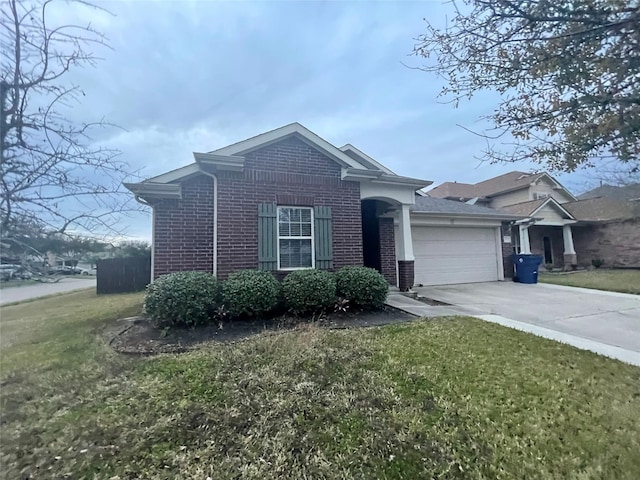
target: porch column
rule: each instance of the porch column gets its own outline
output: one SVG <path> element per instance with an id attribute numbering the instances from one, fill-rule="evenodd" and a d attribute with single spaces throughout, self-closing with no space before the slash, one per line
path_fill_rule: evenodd
<path id="1" fill-rule="evenodd" d="M 577 256 L 574 247 L 571 225 L 563 225 L 564 256 L 564 263 L 566 267 L 577 264 Z"/>
<path id="2" fill-rule="evenodd" d="M 529 226 L 523 225 L 519 225 L 520 249 L 522 254 L 531 254 L 530 246 L 529 231 Z"/>
<path id="3" fill-rule="evenodd" d="M 411 232 L 409 204 L 403 204 L 399 213 L 399 219 L 398 232 L 399 236 L 398 243 L 398 286 L 401 291 L 408 291 L 413 286 L 414 278 L 414 257 Z"/>

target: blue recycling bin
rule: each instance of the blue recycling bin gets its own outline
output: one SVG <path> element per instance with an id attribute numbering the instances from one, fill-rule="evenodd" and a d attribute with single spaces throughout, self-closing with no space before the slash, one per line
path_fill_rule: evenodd
<path id="1" fill-rule="evenodd" d="M 538 279 L 538 268 L 542 261 L 542 256 L 529 254 L 514 254 L 513 257 L 515 273 L 514 281 L 527 284 L 536 284 Z"/>

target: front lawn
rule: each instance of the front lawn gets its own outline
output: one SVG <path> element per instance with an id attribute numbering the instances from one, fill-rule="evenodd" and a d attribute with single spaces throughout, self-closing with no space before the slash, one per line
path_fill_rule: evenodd
<path id="1" fill-rule="evenodd" d="M 636 479 L 640 474 L 640 369 L 527 334 L 469 318 L 449 318 L 369 329 L 325 330 L 312 325 L 286 333 L 263 334 L 236 344 L 208 344 L 193 353 L 140 358 L 117 355 L 108 348 L 106 334 L 119 327 L 111 319 L 139 312 L 141 295 L 98 296 L 90 292 L 80 292 L 2 308 L 0 335 L 2 430 L 2 471 L 6 478 L 156 478 L 160 479 L 295 478 L 587 478 Z"/>
<path id="2" fill-rule="evenodd" d="M 614 270 L 601 269 L 597 270 L 564 274 L 545 273 L 541 273 L 539 277 L 539 282 L 568 286 L 588 288 L 634 294 L 640 294 L 640 270 Z"/>

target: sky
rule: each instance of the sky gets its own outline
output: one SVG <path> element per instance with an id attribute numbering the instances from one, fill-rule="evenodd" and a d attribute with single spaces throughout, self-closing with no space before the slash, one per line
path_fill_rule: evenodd
<path id="1" fill-rule="evenodd" d="M 72 80 L 81 86 L 85 94 L 80 104 L 74 106 L 73 115 L 81 122 L 103 118 L 123 128 L 101 131 L 96 141 L 122 151 L 122 158 L 145 179 L 193 162 L 193 151 L 210 151 L 292 122 L 299 122 L 337 147 L 349 142 L 399 174 L 430 180 L 436 185 L 446 181 L 474 183 L 512 170 L 530 170 L 537 166 L 522 163 L 492 165 L 479 160 L 487 140 L 466 130 L 481 131 L 489 127 L 479 117 L 492 112 L 499 99 L 491 93 L 478 95 L 456 108 L 438 96 L 443 80 L 418 69 L 427 60 L 412 55 L 416 37 L 425 31 L 425 19 L 443 26 L 452 6 L 442 1 L 402 2 L 244 2 L 123 0 L 97 3 L 112 14 L 66 4 L 54 12 L 61 19 L 88 22 L 107 35 L 111 49 L 96 52 L 104 59 L 95 66 L 72 72 Z M 151 217 L 149 213 L 122 219 L 121 226 L 130 238 L 151 240 Z M 585 189 L 583 175 L 556 175 L 563 184 L 577 193 Z"/>

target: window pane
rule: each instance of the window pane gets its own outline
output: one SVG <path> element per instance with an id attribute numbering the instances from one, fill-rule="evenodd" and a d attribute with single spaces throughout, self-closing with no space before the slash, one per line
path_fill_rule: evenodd
<path id="1" fill-rule="evenodd" d="M 279 235 L 282 236 L 289 236 L 291 235 L 290 230 L 290 224 L 281 222 L 279 224 Z"/>
<path id="2" fill-rule="evenodd" d="M 307 224 L 302 224 L 301 227 L 301 236 L 311 236 L 311 224 L 309 223 Z"/>
<path id="3" fill-rule="evenodd" d="M 291 224 L 290 225 L 290 235 L 293 236 L 301 236 L 301 225 L 298 223 L 293 223 Z"/>
<path id="4" fill-rule="evenodd" d="M 304 240 L 280 240 L 280 268 L 308 268 L 312 267 L 311 245 L 311 239 L 306 239 Z"/>
<path id="5" fill-rule="evenodd" d="M 278 210 L 279 222 L 289 222 L 290 220 L 289 209 L 285 208 L 281 208 L 279 209 Z"/>
<path id="6" fill-rule="evenodd" d="M 304 222 L 309 223 L 310 225 L 311 219 L 311 209 L 302 209 L 301 212 L 301 221 Z"/>

